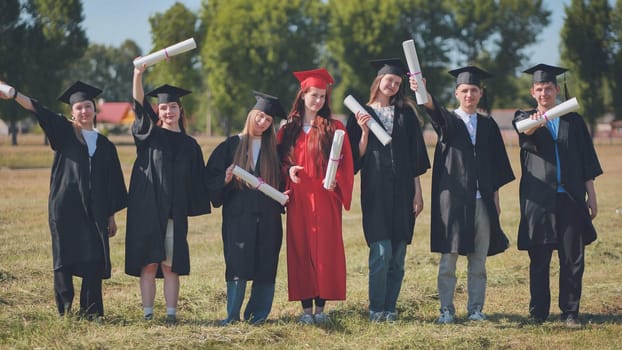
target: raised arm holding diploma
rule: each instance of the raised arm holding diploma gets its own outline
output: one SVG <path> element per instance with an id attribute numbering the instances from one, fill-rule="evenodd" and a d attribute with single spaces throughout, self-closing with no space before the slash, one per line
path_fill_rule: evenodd
<path id="1" fill-rule="evenodd" d="M 233 169 L 233 174 L 241 179 L 252 187 L 258 190 L 283 205 L 286 203 L 289 197 L 271 186 L 262 181 L 258 178 L 236 165 Z"/>
<path id="2" fill-rule="evenodd" d="M 414 40 L 407 40 L 402 43 L 403 48 L 404 52 L 410 72 L 410 75 L 416 79 L 419 89 L 415 92 L 416 96 L 417 103 L 420 105 L 424 104 L 428 102 L 427 91 L 423 82 L 423 78 L 414 42 Z"/>
<path id="3" fill-rule="evenodd" d="M 550 109 L 542 114 L 542 118 L 536 119 L 524 119 L 516 122 L 516 127 L 519 132 L 523 132 L 532 128 L 540 125 L 545 123 L 550 120 L 560 117 L 568 113 L 573 112 L 579 109 L 579 105 L 576 98 L 572 98 Z"/>
<path id="4" fill-rule="evenodd" d="M 383 145 L 386 145 L 391 142 L 392 138 L 372 117 L 367 124 L 369 128 Z M 352 95 L 348 95 L 344 100 L 345 106 L 355 114 L 359 113 L 364 114 L 369 114 Z"/>
<path id="5" fill-rule="evenodd" d="M 195 39 L 191 38 L 173 45 L 145 56 L 137 59 L 133 62 L 135 67 L 139 68 L 142 64 L 146 64 L 146 66 L 151 66 L 163 60 L 168 58 L 188 51 L 196 48 L 196 44 Z"/>

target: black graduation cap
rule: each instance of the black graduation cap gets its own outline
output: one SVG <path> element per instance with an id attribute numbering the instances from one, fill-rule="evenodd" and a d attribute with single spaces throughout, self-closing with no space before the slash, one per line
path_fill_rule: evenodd
<path id="1" fill-rule="evenodd" d="M 158 99 L 158 104 L 164 103 L 175 102 L 180 103 L 180 98 L 191 93 L 191 91 L 181 88 L 173 86 L 166 84 L 164 84 L 147 93 L 148 96 L 157 97 Z"/>
<path id="2" fill-rule="evenodd" d="M 533 83 L 550 82 L 557 83 L 556 76 L 566 72 L 568 70 L 565 68 L 559 67 L 542 64 L 538 64 L 523 71 L 525 73 L 533 75 Z"/>
<path id="3" fill-rule="evenodd" d="M 103 93 L 101 89 L 94 87 L 81 81 L 77 81 L 64 91 L 58 98 L 59 101 L 72 105 L 75 103 L 90 100 L 95 104 L 94 100 L 99 94 Z"/>
<path id="4" fill-rule="evenodd" d="M 274 118 L 278 117 L 283 119 L 286 118 L 286 114 L 278 98 L 258 91 L 252 91 L 256 99 L 256 104 L 251 108 L 260 110 Z"/>
<path id="5" fill-rule="evenodd" d="M 569 69 L 543 64 L 538 64 L 523 71 L 525 73 L 533 75 L 533 79 L 532 83 L 540 83 L 551 82 L 557 85 L 557 81 L 556 76 L 564 73 Z M 564 96 L 567 101 L 568 98 L 568 90 L 564 74 Z"/>
<path id="6" fill-rule="evenodd" d="M 400 59 L 396 58 L 391 58 L 387 59 L 378 59 L 369 61 L 372 66 L 377 70 L 377 75 L 386 74 L 392 74 L 396 75 L 401 76 L 405 75 L 408 70 Z"/>
<path id="7" fill-rule="evenodd" d="M 449 74 L 457 78 L 456 85 L 467 84 L 480 86 L 480 81 L 489 78 L 493 75 L 475 66 L 467 66 L 465 67 L 459 68 L 449 71 Z"/>

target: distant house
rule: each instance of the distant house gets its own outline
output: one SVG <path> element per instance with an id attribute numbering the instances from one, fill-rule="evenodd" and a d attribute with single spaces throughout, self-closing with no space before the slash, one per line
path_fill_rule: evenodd
<path id="1" fill-rule="evenodd" d="M 103 124 L 111 124 L 119 126 L 128 126 L 132 124 L 135 118 L 135 115 L 132 106 L 129 102 L 103 102 L 98 105 L 97 122 Z"/>

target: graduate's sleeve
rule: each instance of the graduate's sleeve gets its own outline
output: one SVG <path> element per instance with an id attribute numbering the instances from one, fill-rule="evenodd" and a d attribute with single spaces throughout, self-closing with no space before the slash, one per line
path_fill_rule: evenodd
<path id="1" fill-rule="evenodd" d="M 127 191 L 121 166 L 116 148 L 111 142 L 111 155 L 108 166 L 107 185 L 107 191 L 110 200 L 108 216 L 111 216 L 117 212 L 127 207 Z"/>
<path id="2" fill-rule="evenodd" d="M 210 213 L 211 212 L 209 191 L 205 182 L 205 169 L 204 165 L 205 163 L 200 145 L 192 138 L 194 145 L 193 149 L 194 151 L 194 155 L 192 159 L 191 170 L 191 180 L 192 184 L 188 193 L 188 216 L 196 216 Z"/>
<path id="3" fill-rule="evenodd" d="M 407 107 L 407 115 L 405 115 L 409 127 L 407 130 L 413 134 L 408 136 L 410 150 L 409 154 L 414 158 L 409 160 L 412 167 L 412 173 L 415 178 L 425 173 L 430 167 L 430 163 L 421 127 L 416 114 L 413 109 Z"/>
<path id="4" fill-rule="evenodd" d="M 582 117 L 577 114 L 579 120 L 578 125 L 580 141 L 581 158 L 582 164 L 581 163 L 582 176 L 583 182 L 590 180 L 604 173 L 599 162 L 593 143 L 591 136 Z M 569 141 L 573 143 L 573 140 Z"/>
<path id="5" fill-rule="evenodd" d="M 354 167 L 350 142 L 346 130 L 346 134 L 342 145 L 341 156 L 341 160 L 337 169 L 335 194 L 337 194 L 342 203 L 343 207 L 347 210 L 349 210 L 351 205 L 354 177 Z M 345 128 L 341 122 L 335 120 L 335 130 L 339 129 L 345 131 Z"/>
<path id="6" fill-rule="evenodd" d="M 491 125 L 491 130 L 490 137 L 492 138 L 491 143 L 491 148 L 493 167 L 493 191 L 497 191 L 499 188 L 515 179 L 507 153 L 506 149 L 499 127 L 492 117 L 489 118 Z"/>
<path id="7" fill-rule="evenodd" d="M 516 125 L 516 123 L 522 120 L 529 118 L 532 111 L 527 111 L 517 110 L 514 115 L 512 122 L 514 128 L 518 134 L 520 148 L 532 152 L 537 152 L 538 150 L 537 146 L 535 142 L 536 138 L 534 137 L 535 133 L 532 135 L 527 135 L 523 132 L 518 132 Z"/>
<path id="8" fill-rule="evenodd" d="M 350 114 L 346 126 L 346 130 L 350 145 L 355 145 L 351 149 L 351 153 L 353 161 L 354 173 L 358 173 L 362 167 L 363 159 L 360 155 L 359 148 L 358 146 L 362 135 L 362 131 L 360 126 L 358 124 L 356 118 L 354 114 Z"/>
<path id="9" fill-rule="evenodd" d="M 74 131 L 72 123 L 64 116 L 53 112 L 32 98 L 31 100 L 34 110 L 33 114 L 35 115 L 39 124 L 43 130 L 50 143 L 50 146 L 53 150 L 58 151 L 62 148 L 66 140 L 67 140 L 74 135 Z"/>
<path id="10" fill-rule="evenodd" d="M 218 207 L 222 206 L 225 197 L 228 190 L 229 186 L 233 181 L 229 184 L 225 186 L 225 171 L 231 164 L 231 160 L 227 159 L 229 152 L 229 144 L 228 140 L 225 140 L 214 149 L 207 162 L 205 170 L 205 177 L 208 190 L 210 194 L 210 199 L 213 206 Z"/>
<path id="11" fill-rule="evenodd" d="M 151 107 L 146 98 L 145 97 L 142 104 L 135 100 L 133 102 L 133 108 L 135 116 L 135 119 L 132 125 L 132 134 L 134 137 L 136 145 L 139 146 L 144 141 L 148 139 L 152 132 L 158 119 L 158 117 Z"/>
<path id="12" fill-rule="evenodd" d="M 452 114 L 443 107 L 439 105 L 436 99 L 432 95 L 432 102 L 434 106 L 434 109 L 425 108 L 426 112 L 430 118 L 431 123 L 434 129 L 438 135 L 439 139 L 442 143 L 446 143 L 450 137 L 449 133 L 450 129 L 449 126 L 451 122 L 450 118 Z"/>

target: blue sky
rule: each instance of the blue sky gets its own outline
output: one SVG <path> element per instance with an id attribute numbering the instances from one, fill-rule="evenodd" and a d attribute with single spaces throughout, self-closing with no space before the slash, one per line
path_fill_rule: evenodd
<path id="1" fill-rule="evenodd" d="M 93 43 L 117 46 L 127 39 L 132 39 L 139 45 L 145 54 L 152 51 L 150 29 L 148 18 L 158 12 L 164 12 L 177 1 L 182 3 L 191 10 L 198 11 L 201 5 L 201 0 L 84 0 L 83 2 L 85 19 L 83 24 L 90 42 Z M 545 28 L 538 38 L 538 43 L 527 50 L 529 58 L 526 67 L 538 63 L 557 64 L 559 60 L 559 32 L 563 24 L 564 10 L 564 5 L 569 3 L 569 0 L 551 0 L 545 2 L 547 7 L 553 12 L 550 25 Z"/>

